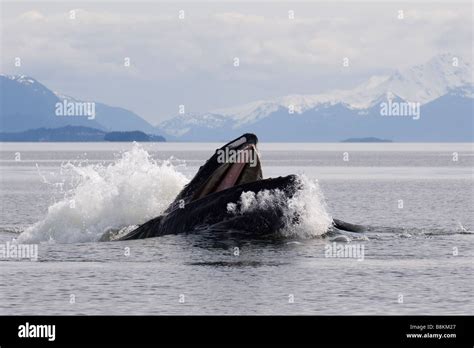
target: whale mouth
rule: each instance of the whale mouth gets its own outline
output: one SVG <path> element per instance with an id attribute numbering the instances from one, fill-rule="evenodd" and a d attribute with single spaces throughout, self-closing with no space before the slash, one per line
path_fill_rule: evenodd
<path id="1" fill-rule="evenodd" d="M 219 161 L 220 165 L 209 177 L 203 185 L 196 192 L 192 200 L 197 200 L 214 193 L 222 191 L 239 185 L 262 180 L 262 175 L 261 164 L 259 154 L 254 144 L 246 143 L 235 149 L 229 147 L 220 150 L 223 151 L 218 158 L 222 158 Z"/>

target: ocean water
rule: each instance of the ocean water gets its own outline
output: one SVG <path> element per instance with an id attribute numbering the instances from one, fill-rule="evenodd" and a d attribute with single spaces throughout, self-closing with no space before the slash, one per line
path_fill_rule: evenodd
<path id="1" fill-rule="evenodd" d="M 305 191 L 295 206 L 307 213 L 301 227 L 286 237 L 269 240 L 216 239 L 194 234 L 178 235 L 126 242 L 97 242 L 103 232 L 139 224 L 159 214 L 220 144 L 163 143 L 147 144 L 112 143 L 1 143 L 0 148 L 0 246 L 11 246 L 11 242 L 38 246 L 37 260 L 0 257 L 0 314 L 28 315 L 53 314 L 310 314 L 326 315 L 391 314 L 472 314 L 474 310 L 473 294 L 474 198 L 474 150 L 471 144 L 259 144 L 264 177 L 298 174 L 305 180 Z M 325 221 L 331 217 L 367 226 L 367 232 L 323 236 Z M 351 247 L 356 253 L 351 256 L 329 252 Z"/>

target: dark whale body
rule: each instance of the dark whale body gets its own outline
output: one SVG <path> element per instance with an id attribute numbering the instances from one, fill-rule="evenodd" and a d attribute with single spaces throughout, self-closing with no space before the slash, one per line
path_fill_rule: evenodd
<path id="1" fill-rule="evenodd" d="M 284 212 L 285 206 L 277 204 L 268 205 L 263 209 L 250 210 L 243 213 L 232 214 L 228 210 L 229 203 L 234 204 L 239 201 L 243 192 L 252 192 L 256 194 L 264 190 L 279 190 L 286 198 L 290 198 L 303 187 L 295 175 L 274 178 L 262 179 L 261 165 L 256 148 L 258 140 L 254 134 L 245 134 L 216 150 L 215 154 L 201 167 L 195 176 L 183 189 L 162 215 L 148 221 L 117 240 L 128 240 L 155 237 L 169 234 L 192 233 L 211 229 L 213 233 L 237 233 L 259 238 L 272 235 L 283 228 L 289 223 L 298 223 L 298 216 L 287 217 Z M 250 154 L 254 154 L 255 160 L 239 163 L 222 161 L 220 155 L 229 150 L 240 152 L 246 151 Z M 359 231 L 362 227 L 343 222 L 335 219 L 332 226 L 349 231 Z"/>

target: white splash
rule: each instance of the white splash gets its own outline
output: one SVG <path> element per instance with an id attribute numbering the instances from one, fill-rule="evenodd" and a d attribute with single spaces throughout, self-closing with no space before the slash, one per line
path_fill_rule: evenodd
<path id="1" fill-rule="evenodd" d="M 302 189 L 297 191 L 293 197 L 289 198 L 281 190 L 265 190 L 261 191 L 256 194 L 250 191 L 242 193 L 240 199 L 237 203 L 229 203 L 227 207 L 227 211 L 232 214 L 241 214 L 260 209 L 267 209 L 276 206 L 282 207 L 284 212 L 284 219 L 286 219 L 286 228 L 279 232 L 285 236 L 294 236 L 304 238 L 312 238 L 324 234 L 332 224 L 332 218 L 328 213 L 323 194 L 320 189 L 317 180 L 312 180 L 304 175 L 299 175 L 298 179 L 301 185 Z M 298 222 L 294 224 L 293 217 L 299 216 Z"/>
<path id="2" fill-rule="evenodd" d="M 176 196 L 188 180 L 184 175 L 177 171 L 173 165 L 168 161 L 159 162 L 152 159 L 148 153 L 139 144 L 135 144 L 131 150 L 123 153 L 114 163 L 107 165 L 74 165 L 70 163 L 63 167 L 63 176 L 71 174 L 76 178 L 77 182 L 72 189 L 67 192 L 62 200 L 50 206 L 44 219 L 27 228 L 18 238 L 20 243 L 51 241 L 62 243 L 97 241 L 105 231 L 112 229 L 121 229 L 131 225 L 140 224 L 160 214 Z"/>

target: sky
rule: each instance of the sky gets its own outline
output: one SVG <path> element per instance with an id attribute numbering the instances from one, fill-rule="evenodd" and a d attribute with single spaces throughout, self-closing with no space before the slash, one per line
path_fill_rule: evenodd
<path id="1" fill-rule="evenodd" d="M 178 113 L 179 105 L 185 105 L 186 112 L 202 112 L 290 94 L 315 94 L 337 88 L 352 88 L 372 75 L 385 74 L 427 61 L 436 54 L 447 52 L 472 60 L 472 2 L 410 2 L 359 2 L 355 1 L 333 2 L 230 2 L 194 1 L 183 3 L 165 2 L 109 1 L 55 2 L 1 1 L 1 57 L 0 72 L 6 74 L 23 74 L 32 76 L 52 90 L 83 100 L 100 102 L 132 110 L 154 125 Z M 16 57 L 21 59 L 21 66 L 15 66 Z"/>

